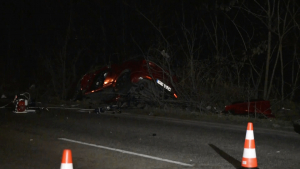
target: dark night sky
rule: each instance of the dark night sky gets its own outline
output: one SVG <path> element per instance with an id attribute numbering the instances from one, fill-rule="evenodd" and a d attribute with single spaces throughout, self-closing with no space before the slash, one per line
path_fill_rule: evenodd
<path id="1" fill-rule="evenodd" d="M 132 1 L 100 1 L 94 0 L 86 2 L 87 1 L 73 0 L 71 6 L 71 1 L 60 1 L 56 0 L 50 1 L 29 1 L 14 0 L 10 1 L 2 2 L 1 6 L 5 9 L 0 11 L 4 21 L 1 27 L 4 36 L 2 42 L 7 45 L 1 49 L 3 53 L 7 53 L 9 44 L 12 48 L 35 48 L 30 45 L 45 45 L 49 46 L 57 44 L 65 36 L 67 27 L 69 23 L 70 10 L 72 9 L 72 32 L 71 39 L 78 38 L 93 40 L 114 50 L 115 46 L 125 45 L 132 45 L 132 39 L 148 46 L 153 43 L 146 40 L 147 36 L 157 33 L 148 21 L 139 14 L 138 10 L 155 23 L 153 24 L 169 27 L 179 23 L 182 15 L 182 10 L 186 12 L 185 14 L 188 19 L 191 15 L 192 11 L 190 10 L 196 2 L 184 3 L 180 1 L 150 1 L 146 2 Z M 13 50 L 18 54 L 24 53 L 25 49 Z"/>
<path id="2" fill-rule="evenodd" d="M 48 1 L 31 1 L 14 0 L 10 1 L 1 2 L 1 6 L 5 10 L 1 10 L 3 21 L 1 25 L 1 32 L 3 33 L 1 49 L 2 61 L 2 71 L 10 70 L 10 76 L 17 76 L 26 69 L 31 74 L 35 72 L 37 66 L 38 58 L 48 50 L 52 48 L 58 48 L 62 46 L 66 37 L 67 28 L 70 21 L 70 12 L 72 12 L 71 31 L 69 39 L 70 48 L 69 51 L 72 54 L 76 53 L 76 49 L 83 46 L 87 47 L 90 59 L 83 61 L 88 65 L 97 62 L 108 62 L 108 60 L 118 60 L 122 61 L 122 58 L 143 54 L 141 50 L 146 51 L 157 40 L 148 38 L 157 36 L 157 32 L 151 24 L 139 13 L 142 13 L 158 25 L 171 28 L 179 17 L 173 14 L 181 15 L 182 5 L 189 9 L 188 5 L 194 5 L 189 3 L 184 4 L 180 1 L 150 1 L 146 2 L 132 1 L 79 1 L 81 0 L 67 1 L 54 0 Z M 22 68 L 15 72 L 17 66 Z M 163 32 L 169 37 L 168 32 Z M 30 65 L 29 67 L 23 65 Z"/>
<path id="3" fill-rule="evenodd" d="M 2 43 L 0 51 L 1 55 L 1 79 L 2 83 L 17 83 L 26 81 L 26 85 L 34 81 L 42 76 L 49 76 L 43 69 L 43 63 L 42 55 L 48 55 L 54 50 L 58 50 L 63 47 L 67 32 L 68 25 L 71 24 L 70 35 L 68 39 L 68 55 L 76 55 L 79 49 L 85 49 L 84 56 L 77 66 L 83 69 L 82 72 L 87 71 L 92 65 L 122 61 L 129 57 L 143 54 L 140 49 L 145 50 L 156 41 L 148 37 L 156 36 L 157 32 L 146 19 L 140 15 L 137 9 L 151 19 L 157 22 L 162 22 L 164 18 L 173 19 L 167 10 L 171 11 L 181 6 L 173 1 L 167 1 L 163 2 L 155 1 L 144 2 L 134 1 L 96 1 L 98 0 L 86 1 L 77 0 L 71 1 L 62 1 L 58 0 L 44 1 L 37 0 L 33 1 L 13 0 L 9 1 L 1 2 L 2 9 L 1 12 L 2 22 L 1 26 L 2 38 Z M 169 23 L 163 25 L 171 26 L 173 21 Z M 73 16 L 70 23 L 70 15 Z"/>

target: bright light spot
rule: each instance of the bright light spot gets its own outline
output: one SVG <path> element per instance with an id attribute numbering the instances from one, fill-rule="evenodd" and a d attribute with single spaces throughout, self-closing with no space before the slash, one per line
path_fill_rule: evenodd
<path id="1" fill-rule="evenodd" d="M 174 93 L 174 97 L 177 99 L 178 96 Z"/>

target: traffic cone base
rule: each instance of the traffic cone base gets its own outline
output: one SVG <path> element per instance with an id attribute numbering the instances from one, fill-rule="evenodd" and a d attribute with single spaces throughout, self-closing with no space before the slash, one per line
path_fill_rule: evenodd
<path id="1" fill-rule="evenodd" d="M 73 164 L 61 164 L 61 168 L 59 169 L 73 169 Z"/>
<path id="2" fill-rule="evenodd" d="M 243 156 L 242 162 L 242 166 L 245 165 L 243 166 L 248 166 L 246 167 L 241 167 L 240 169 L 258 169 L 257 166 L 257 159 L 255 158 L 244 158 Z M 252 167 L 253 166 L 255 167 Z"/>
<path id="3" fill-rule="evenodd" d="M 71 150 L 67 149 L 66 148 L 63 152 L 62 160 L 60 169 L 73 169 L 72 156 Z"/>
<path id="4" fill-rule="evenodd" d="M 254 168 L 248 168 L 242 167 L 238 169 L 260 169 L 256 167 Z"/>

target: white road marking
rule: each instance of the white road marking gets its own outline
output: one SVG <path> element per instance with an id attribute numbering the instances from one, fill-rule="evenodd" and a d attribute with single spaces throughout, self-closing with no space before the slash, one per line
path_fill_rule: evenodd
<path id="1" fill-rule="evenodd" d="M 121 153 L 133 155 L 142 157 L 166 162 L 180 165 L 184 166 L 188 166 L 191 167 L 195 165 L 180 162 L 166 159 L 161 158 L 148 155 L 132 152 L 124 150 L 109 147 L 93 144 L 87 143 L 79 141 L 69 139 L 65 138 L 57 138 L 60 140 L 76 143 L 89 146 L 95 147 L 108 150 L 119 152 Z"/>

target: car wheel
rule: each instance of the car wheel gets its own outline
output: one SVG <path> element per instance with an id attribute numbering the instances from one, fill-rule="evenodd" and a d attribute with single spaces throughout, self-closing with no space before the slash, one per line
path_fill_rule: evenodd
<path id="1" fill-rule="evenodd" d="M 143 79 L 142 81 L 141 79 L 137 85 L 136 91 L 139 96 L 140 96 L 141 100 L 146 101 L 154 102 L 165 99 L 163 97 L 163 95 L 162 90 L 157 86 L 156 86 L 154 82 L 150 80 Z"/>
<path id="2" fill-rule="evenodd" d="M 130 89 L 132 85 L 130 79 L 130 72 L 126 72 L 124 73 L 118 78 L 114 89 L 117 94 L 122 95 L 126 95 Z"/>
<path id="3" fill-rule="evenodd" d="M 141 79 L 137 85 L 137 86 L 136 90 L 139 95 L 146 97 L 154 97 L 153 92 L 154 94 L 154 89 L 153 91 L 154 87 L 153 89 L 154 85 L 153 86 L 152 81 L 148 80 L 143 80 L 145 79 L 142 80 Z"/>

